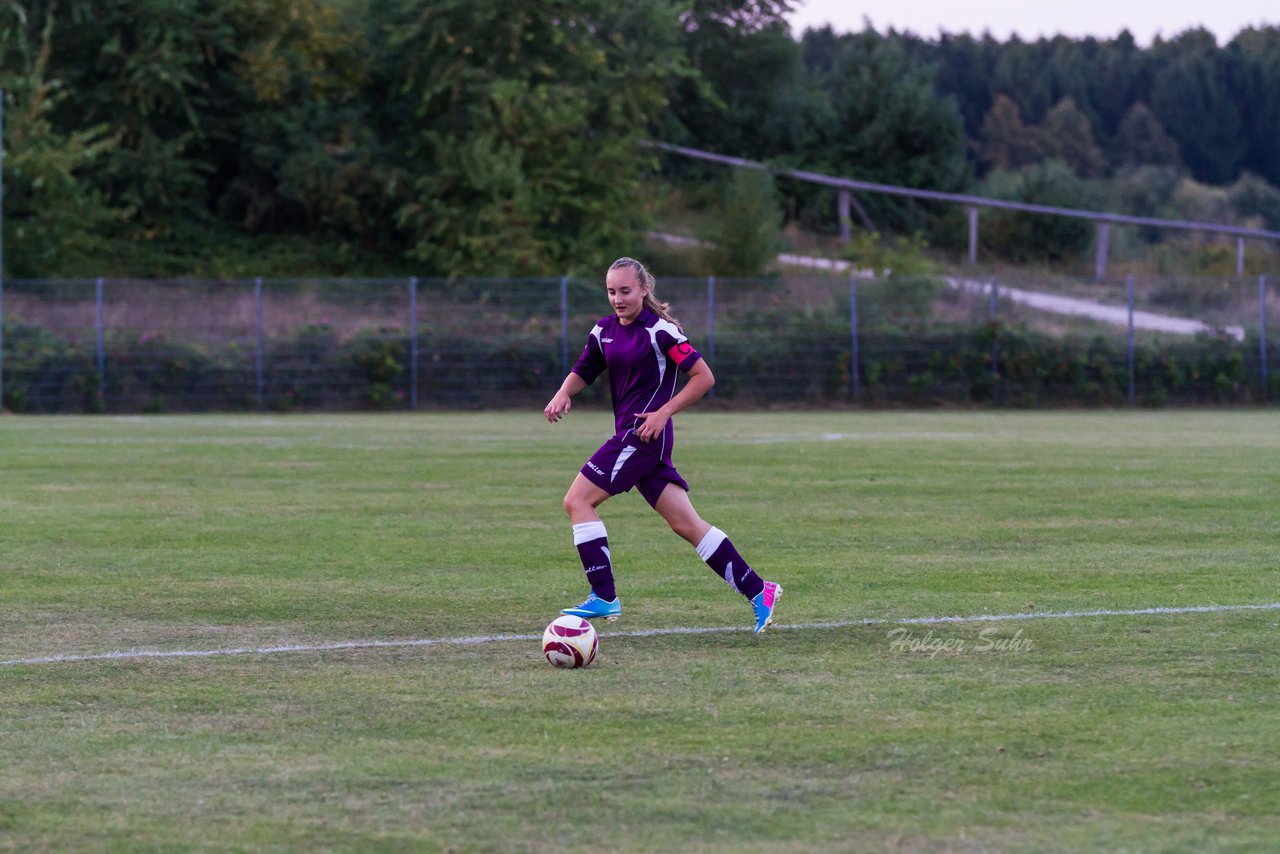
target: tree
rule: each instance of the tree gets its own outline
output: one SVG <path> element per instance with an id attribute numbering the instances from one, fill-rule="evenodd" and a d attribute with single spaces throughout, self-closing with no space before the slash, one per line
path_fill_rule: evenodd
<path id="1" fill-rule="evenodd" d="M 1093 72 L 1093 62 L 1100 45 L 1093 37 L 1076 40 L 1058 34 L 1050 39 L 1042 39 L 1033 46 L 1042 62 L 1042 76 L 1052 99 L 1052 105 L 1043 115 L 1042 125 L 1048 123 L 1050 117 L 1066 100 L 1084 117 L 1092 138 L 1097 117 L 1095 110 L 1089 99 L 1089 79 Z"/>
<path id="2" fill-rule="evenodd" d="M 1151 96 L 1151 106 L 1159 120 L 1178 143 L 1185 162 L 1197 179 L 1216 184 L 1226 183 L 1238 174 L 1247 148 L 1240 103 L 1231 87 L 1227 57 L 1217 50 L 1213 35 L 1205 30 L 1192 30 L 1167 43 L 1158 41 L 1152 49 L 1162 66 L 1155 76 Z"/>
<path id="3" fill-rule="evenodd" d="M 657 0 L 618 5 L 604 0 L 553 0 L 533 8 L 520 0 L 441 0 L 425 5 L 415 0 L 396 0 L 387 24 L 388 67 L 397 77 L 389 109 L 412 119 L 399 133 L 395 153 L 415 176 L 409 201 L 397 210 L 397 224 L 406 233 L 410 255 L 436 274 L 543 274 L 595 268 L 623 247 L 634 244 L 648 216 L 639 185 L 651 158 L 638 144 L 666 106 L 666 94 L 687 67 L 678 43 L 679 25 L 671 6 Z"/>
<path id="4" fill-rule="evenodd" d="M 936 64 L 938 70 L 936 80 L 939 92 L 955 99 L 968 136 L 977 137 L 983 119 L 990 109 L 995 96 L 992 86 L 995 65 L 1002 47 L 988 32 L 981 39 L 965 34 L 954 35 L 941 33 L 936 44 L 909 38 L 915 59 L 922 64 Z"/>
<path id="5" fill-rule="evenodd" d="M 796 155 L 806 168 L 859 179 L 918 188 L 957 191 L 967 186 L 970 176 L 963 125 L 953 100 L 939 95 L 934 86 L 935 67 L 913 63 L 900 41 L 883 38 L 870 29 L 840 38 L 829 68 L 818 79 L 830 102 L 829 113 L 823 122 L 815 124 L 814 140 Z M 935 212 L 892 197 L 872 196 L 863 199 L 864 206 L 876 225 L 914 231 L 928 225 Z M 827 196 L 822 202 L 824 223 L 831 223 L 834 200 Z"/>
<path id="6" fill-rule="evenodd" d="M 1120 166 L 1133 167 L 1148 165 L 1177 167 L 1181 166 L 1181 158 L 1177 144 L 1167 133 L 1157 117 L 1145 103 L 1139 102 L 1131 107 L 1122 120 L 1118 129 L 1116 148 Z"/>
<path id="7" fill-rule="evenodd" d="M 377 69 L 370 39 L 363 22 L 370 16 L 369 0 L 234 0 L 228 18 L 235 32 L 238 59 L 231 69 L 237 111 L 218 118 L 230 131 L 218 149 L 218 174 L 210 184 L 219 215 L 239 221 L 250 232 L 316 231 L 393 252 L 401 248 L 393 224 L 395 208 L 407 201 L 408 176 L 387 157 L 373 120 L 371 85 Z"/>
<path id="8" fill-rule="evenodd" d="M 805 74 L 802 51 L 793 38 L 782 16 L 786 3 L 732 0 L 699 0 L 682 18 L 681 40 L 692 73 L 675 79 L 676 86 L 670 94 L 671 139 L 684 139 L 694 146 L 750 158 L 773 158 L 806 145 L 816 131 L 814 117 L 826 107 L 825 97 Z"/>
<path id="9" fill-rule="evenodd" d="M 232 31 L 225 18 L 225 3 L 215 0 L 69 0 L 64 20 L 54 35 L 54 51 L 60 56 L 58 68 L 73 96 L 61 105 L 56 121 L 72 127 L 102 123 L 112 127 L 120 139 L 94 180 L 112 203 L 126 210 L 135 240 L 168 234 L 177 221 L 206 215 L 206 180 L 213 170 L 208 148 L 209 141 L 224 131 L 210 114 L 220 106 L 214 102 L 226 91 L 219 76 L 234 54 Z"/>
<path id="10" fill-rule="evenodd" d="M 1048 157 L 1061 159 L 1079 176 L 1089 178 L 1100 177 L 1106 169 L 1106 162 L 1094 139 L 1091 125 L 1087 116 L 1079 110 L 1072 98 L 1064 98 L 1048 113 L 1041 133 L 1042 147 Z"/>
<path id="11" fill-rule="evenodd" d="M 1044 42 L 1036 43 L 1024 42 L 1015 34 L 1003 45 L 993 70 L 992 91 L 1004 94 L 1018 105 L 1021 115 L 1030 123 L 1038 122 L 1057 100 L 1051 88 L 1050 74 L 1052 57 Z"/>
<path id="12" fill-rule="evenodd" d="M 90 180 L 116 146 L 116 137 L 106 125 L 88 125 L 66 133 L 56 127 L 51 117 L 70 96 L 62 81 L 53 76 L 53 34 L 56 26 L 55 3 L 36 10 L 41 15 L 30 19 L 25 8 L 15 4 L 0 10 L 0 48 L 3 58 L 0 85 L 5 97 L 4 170 L 4 274 L 19 277 L 35 277 L 84 272 L 87 261 L 106 248 L 106 236 L 119 218 Z"/>
<path id="13" fill-rule="evenodd" d="M 1039 161 L 1043 157 L 1044 151 L 1039 133 L 1033 127 L 1024 126 L 1019 108 L 1013 100 L 1003 93 L 996 97 L 991 109 L 983 120 L 978 147 L 979 158 L 987 168 L 1000 171 L 1012 171 Z"/>
<path id="14" fill-rule="evenodd" d="M 842 173 L 872 180 L 920 188 L 947 189 L 962 187 L 967 181 L 962 125 L 953 100 L 938 96 L 933 85 L 934 68 L 913 64 L 899 44 L 866 33 L 845 38 L 838 66 L 826 82 L 836 120 L 822 144 Z"/>
<path id="15" fill-rule="evenodd" d="M 1237 69 L 1238 99 L 1243 106 L 1242 115 L 1247 146 L 1243 164 L 1245 169 L 1255 172 L 1273 184 L 1280 184 L 1280 102 L 1276 95 L 1280 90 L 1280 26 L 1259 29 L 1251 28 L 1242 31 L 1227 47 L 1231 67 Z"/>
<path id="16" fill-rule="evenodd" d="M 1098 120 L 1096 137 L 1105 142 L 1115 135 L 1125 115 L 1134 104 L 1141 101 L 1150 87 L 1150 56 L 1140 48 L 1129 30 L 1124 30 L 1113 39 L 1098 43 L 1096 51 L 1089 65 L 1087 84 L 1088 94 L 1081 103 L 1088 103 Z"/>

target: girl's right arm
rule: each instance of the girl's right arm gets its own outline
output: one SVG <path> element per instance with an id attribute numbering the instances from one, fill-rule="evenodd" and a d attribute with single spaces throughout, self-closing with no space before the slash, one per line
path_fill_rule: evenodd
<path id="1" fill-rule="evenodd" d="M 570 372 L 566 377 L 560 388 L 544 409 L 544 415 L 550 423 L 557 423 L 571 409 L 571 397 L 579 392 L 587 386 L 587 382 L 576 372 Z"/>

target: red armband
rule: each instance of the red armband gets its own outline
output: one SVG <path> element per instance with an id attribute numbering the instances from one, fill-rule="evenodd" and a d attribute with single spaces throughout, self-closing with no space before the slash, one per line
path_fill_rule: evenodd
<path id="1" fill-rule="evenodd" d="M 666 356 L 679 366 L 695 352 L 692 346 L 687 342 L 681 342 L 673 346 L 666 352 Z"/>

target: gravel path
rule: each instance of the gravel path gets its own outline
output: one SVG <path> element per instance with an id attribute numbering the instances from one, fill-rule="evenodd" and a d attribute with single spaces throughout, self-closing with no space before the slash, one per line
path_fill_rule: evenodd
<path id="1" fill-rule="evenodd" d="M 1083 316 L 1103 322 L 1123 326 L 1128 325 L 1128 310 L 1126 306 L 1113 306 L 1082 299 L 1026 290 L 1007 286 L 998 286 L 998 295 L 1015 303 L 1055 314 Z M 1223 333 L 1239 341 L 1244 341 L 1244 329 L 1239 326 L 1229 326 L 1219 329 L 1200 320 L 1175 317 L 1135 309 L 1133 315 L 1134 328 L 1184 335 L 1211 334 Z M 954 289 L 962 289 L 970 293 L 990 294 L 990 283 L 948 278 L 947 283 Z"/>
<path id="2" fill-rule="evenodd" d="M 1087 317 L 1105 323 L 1128 327 L 1128 310 L 1126 306 L 1115 306 L 1078 298 L 1062 296 L 999 285 L 998 295 L 1015 303 L 1049 313 Z M 1163 332 L 1180 335 L 1225 334 L 1239 341 L 1244 341 L 1244 329 L 1239 326 L 1216 327 L 1200 320 L 1176 317 L 1135 309 L 1133 320 L 1135 329 Z M 848 272 L 852 264 L 843 260 L 783 253 L 777 256 L 778 263 L 788 266 L 835 272 Z M 989 294 L 990 285 L 986 282 L 950 277 L 945 281 L 954 289 L 979 294 Z M 695 246 L 701 242 L 693 238 L 654 232 L 649 236 L 672 245 Z"/>

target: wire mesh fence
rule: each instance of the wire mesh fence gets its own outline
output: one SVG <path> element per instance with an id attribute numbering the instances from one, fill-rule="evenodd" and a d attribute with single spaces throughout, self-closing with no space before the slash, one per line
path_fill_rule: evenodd
<path id="1" fill-rule="evenodd" d="M 0 380 L 5 408 L 19 412 L 141 412 L 230 410 L 405 409 L 542 405 L 580 353 L 591 326 L 610 310 L 599 279 L 396 279 L 179 281 L 91 280 L 10 281 L 0 295 Z M 1103 283 L 971 280 L 948 277 L 787 277 L 761 279 L 673 278 L 660 280 L 657 291 L 716 370 L 716 398 L 741 405 L 1082 405 L 1260 403 L 1280 398 L 1273 317 L 1280 294 L 1266 279 L 1145 279 Z M 602 401 L 604 383 L 597 382 L 584 396 Z"/>

